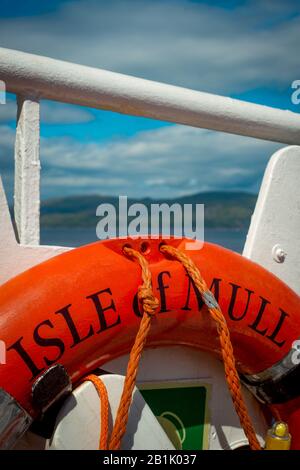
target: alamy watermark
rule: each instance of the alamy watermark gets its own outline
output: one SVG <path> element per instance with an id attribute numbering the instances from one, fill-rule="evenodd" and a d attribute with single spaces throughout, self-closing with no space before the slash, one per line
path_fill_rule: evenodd
<path id="1" fill-rule="evenodd" d="M 2 340 L 0 340 L 0 365 L 2 364 L 6 364 L 6 345 L 4 341 Z"/>
<path id="2" fill-rule="evenodd" d="M 294 351 L 291 357 L 291 360 L 294 365 L 296 365 L 300 364 L 300 340 L 295 340 L 292 345 L 292 350 L 294 350 Z"/>
<path id="3" fill-rule="evenodd" d="M 6 85 L 4 81 L 0 80 L 0 104 L 6 104 Z"/>
<path id="4" fill-rule="evenodd" d="M 152 203 L 148 205 L 141 203 L 135 203 L 128 205 L 128 200 L 127 196 L 119 196 L 118 205 L 117 209 L 113 204 L 107 203 L 100 204 L 97 208 L 96 214 L 100 219 L 96 227 L 96 234 L 99 239 L 107 239 L 117 237 L 123 239 L 130 237 L 157 238 L 162 237 L 166 240 L 172 237 L 177 238 L 185 237 L 195 241 L 186 243 L 186 250 L 198 250 L 202 248 L 204 237 L 204 204 L 184 204 L 174 203 L 170 205 L 166 203 Z"/>
<path id="5" fill-rule="evenodd" d="M 291 100 L 294 105 L 299 105 L 300 103 L 300 80 L 294 80 L 291 85 L 291 88 L 295 90 L 292 94 L 291 96 Z"/>

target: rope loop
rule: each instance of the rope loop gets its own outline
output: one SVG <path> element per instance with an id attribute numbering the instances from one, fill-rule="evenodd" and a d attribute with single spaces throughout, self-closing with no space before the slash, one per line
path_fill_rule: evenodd
<path id="1" fill-rule="evenodd" d="M 99 441 L 99 450 L 106 450 L 108 445 L 109 421 L 109 402 L 107 390 L 105 385 L 103 381 L 97 376 L 93 374 L 90 374 L 83 379 L 82 382 L 88 381 L 92 382 L 98 394 L 100 401 L 100 415 L 101 425 Z"/>

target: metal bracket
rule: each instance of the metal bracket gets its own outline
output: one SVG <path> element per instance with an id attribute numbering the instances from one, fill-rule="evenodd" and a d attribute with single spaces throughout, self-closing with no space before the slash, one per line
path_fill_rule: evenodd
<path id="1" fill-rule="evenodd" d="M 41 413 L 43 413 L 53 404 L 59 400 L 62 396 L 67 394 L 72 391 L 72 383 L 70 378 L 67 372 L 63 366 L 59 364 L 55 364 L 45 371 L 34 383 L 32 387 L 32 400 L 34 408 L 38 408 Z"/>

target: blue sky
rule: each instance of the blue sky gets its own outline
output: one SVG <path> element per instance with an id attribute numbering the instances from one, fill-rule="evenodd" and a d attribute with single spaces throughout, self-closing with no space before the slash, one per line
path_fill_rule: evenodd
<path id="1" fill-rule="evenodd" d="M 109 1 L 83 0 L 26 1 L 18 2 L 2 0 L 0 16 L 0 46 L 7 47 L 186 87 L 298 112 L 300 107 L 291 104 L 291 82 L 299 78 L 300 2 L 276 0 L 227 1 L 157 0 L 113 0 Z M 210 190 L 244 190 L 257 193 L 268 157 L 281 146 L 277 144 L 156 121 L 70 105 L 43 101 L 41 129 L 42 198 L 75 194 L 126 194 L 130 196 L 176 197 L 184 194 Z M 0 105 L 0 172 L 10 199 L 13 185 L 13 147 L 16 110 L 13 95 L 8 95 L 7 105 Z"/>

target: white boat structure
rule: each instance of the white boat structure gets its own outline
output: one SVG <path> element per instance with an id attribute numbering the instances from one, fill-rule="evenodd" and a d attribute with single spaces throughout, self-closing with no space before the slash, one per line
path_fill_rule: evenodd
<path id="1" fill-rule="evenodd" d="M 242 255 L 256 262 L 277 276 L 300 295 L 300 184 L 300 115 L 295 113 L 137 78 L 12 50 L 0 48 L 0 79 L 5 83 L 7 91 L 17 95 L 18 112 L 15 145 L 15 177 L 14 214 L 17 236 L 13 228 L 3 187 L 0 184 L 0 257 L 1 261 L 0 285 L 33 266 L 72 248 L 39 245 L 40 215 L 40 160 L 39 151 L 40 129 L 40 107 L 43 99 L 52 100 L 177 123 L 282 143 L 289 145 L 270 156 Z M 142 392 L 135 391 L 126 435 L 121 447 L 125 449 L 183 449 L 186 436 L 184 422 L 170 410 L 165 410 L 157 419 L 144 400 L 143 390 L 167 387 L 204 387 L 206 391 L 205 407 L 201 441 L 198 448 L 221 449 L 236 449 L 248 444 L 234 410 L 225 381 L 222 364 L 208 354 L 179 346 L 151 349 L 144 352 L 137 383 Z M 75 390 L 58 413 L 52 436 L 47 438 L 34 429 L 29 430 L 16 445 L 15 449 L 97 449 L 100 429 L 99 398 L 91 383 L 86 383 Z M 128 358 L 124 356 L 106 364 L 101 376 L 107 387 L 112 421 L 115 416 L 121 393 Z M 259 440 L 263 446 L 266 425 L 258 403 L 245 388 L 244 392 Z"/>

